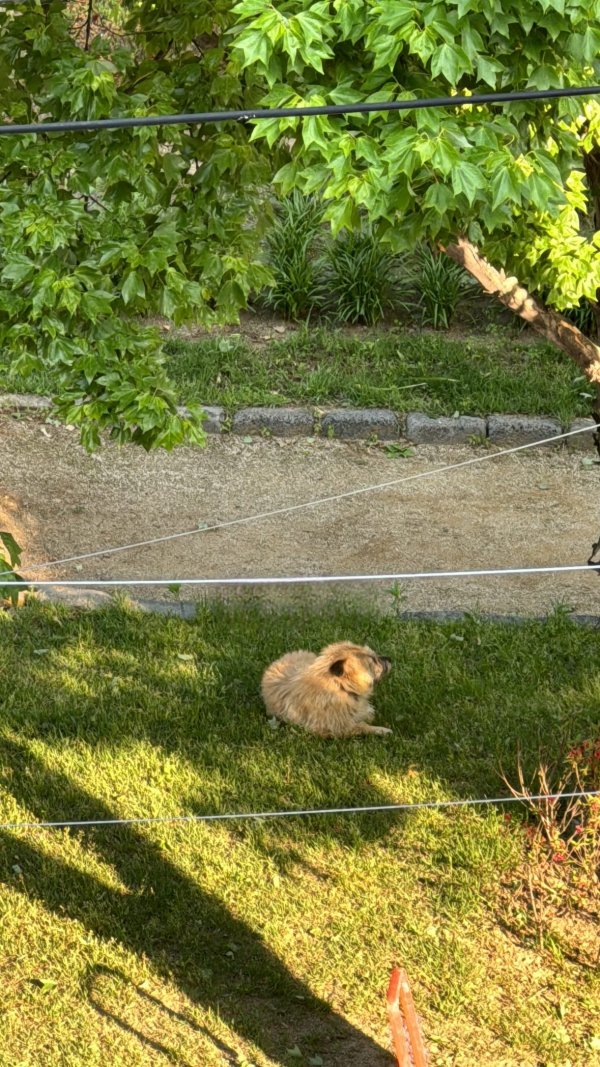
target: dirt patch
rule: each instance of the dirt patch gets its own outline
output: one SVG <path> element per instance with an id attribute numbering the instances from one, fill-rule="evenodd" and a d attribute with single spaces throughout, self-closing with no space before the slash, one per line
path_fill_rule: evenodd
<path id="1" fill-rule="evenodd" d="M 225 337 L 235 335 L 239 336 L 252 347 L 262 348 L 270 341 L 283 339 L 287 335 L 295 334 L 304 329 L 304 324 L 295 323 L 266 313 L 241 312 L 238 323 L 210 328 L 195 324 L 176 327 L 167 319 L 158 316 L 145 320 L 147 325 L 157 327 L 166 339 L 191 341 L 204 340 L 211 337 Z M 389 333 L 389 329 L 382 325 L 378 328 L 358 325 L 354 326 L 343 325 L 335 328 L 337 334 L 359 341 L 369 340 Z M 411 327 L 403 327 L 403 333 L 410 331 Z"/>
<path id="2" fill-rule="evenodd" d="M 109 446 L 90 457 L 80 448 L 75 431 L 34 420 L 19 420 L 0 417 L 0 492 L 13 501 L 12 521 L 25 550 L 24 562 L 33 577 L 173 579 L 270 575 L 360 574 L 584 563 L 598 532 L 598 472 L 565 451 L 526 453 L 278 517 L 193 536 L 49 570 L 37 569 L 37 563 L 228 521 L 416 473 L 479 454 L 471 447 L 442 450 L 423 445 L 409 458 L 390 460 L 379 447 L 314 439 L 245 441 L 232 436 L 209 440 L 206 449 L 182 448 L 170 454 Z M 402 586 L 403 609 L 455 609 L 538 614 L 561 604 L 585 613 L 600 613 L 600 582 L 593 572 L 558 575 L 407 582 Z M 390 582 L 269 589 L 270 600 L 301 599 L 314 606 L 347 594 L 391 607 Z M 169 591 L 132 585 L 132 595 L 173 599 Z M 182 597 L 202 597 L 202 590 L 186 587 Z"/>
<path id="3" fill-rule="evenodd" d="M 157 327 L 166 339 L 174 339 L 190 341 L 204 340 L 210 337 L 222 337 L 238 335 L 251 347 L 262 349 L 270 341 L 283 339 L 286 335 L 295 334 L 305 329 L 305 324 L 289 321 L 264 312 L 247 312 L 240 313 L 239 323 L 211 328 L 195 325 L 176 327 L 168 320 L 158 316 L 145 320 L 146 324 Z M 335 334 L 359 342 L 370 341 L 394 334 L 395 323 L 388 322 L 373 326 L 340 324 L 335 326 Z M 493 344 L 494 336 L 485 334 L 485 321 L 471 321 L 467 325 L 455 324 L 443 333 L 450 340 L 488 339 Z M 439 331 L 430 330 L 403 322 L 399 331 L 399 336 L 429 334 L 439 340 Z M 541 344 L 542 338 L 532 330 L 525 328 L 517 333 L 519 346 Z M 505 316 L 500 309 L 497 317 L 507 328 L 516 321 L 512 312 Z M 311 328 L 331 328 L 331 324 L 325 318 L 321 322 L 317 319 L 311 322 Z"/>

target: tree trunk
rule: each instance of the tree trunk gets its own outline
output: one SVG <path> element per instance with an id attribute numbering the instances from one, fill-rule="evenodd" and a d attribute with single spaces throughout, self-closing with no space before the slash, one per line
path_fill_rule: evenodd
<path id="1" fill-rule="evenodd" d="M 583 159 L 592 209 L 592 218 L 595 231 L 600 231 L 600 147 L 595 147 L 591 152 L 584 155 Z M 590 302 L 595 317 L 596 329 L 596 334 L 600 339 L 600 291 L 597 291 L 596 300 Z"/>
<path id="2" fill-rule="evenodd" d="M 554 311 L 541 305 L 520 285 L 515 277 L 507 277 L 504 270 L 493 267 L 466 238 L 461 237 L 453 244 L 444 249 L 447 254 L 473 276 L 487 293 L 495 296 L 507 307 L 521 317 L 537 331 L 571 357 L 585 376 L 594 386 L 594 399 L 591 413 L 596 423 L 596 431 L 593 436 L 596 450 L 600 458 L 600 346 L 596 344 L 573 324 Z M 594 552 L 600 550 L 600 539 L 594 547 Z"/>
<path id="3" fill-rule="evenodd" d="M 493 267 L 466 238 L 461 237 L 456 242 L 445 248 L 446 253 L 472 275 L 486 292 L 497 297 L 504 305 L 522 318 L 547 339 L 554 343 L 571 357 L 589 381 L 600 386 L 600 347 L 584 334 L 572 323 L 556 312 L 539 304 L 518 282 L 515 277 L 507 277 L 504 270 Z"/>

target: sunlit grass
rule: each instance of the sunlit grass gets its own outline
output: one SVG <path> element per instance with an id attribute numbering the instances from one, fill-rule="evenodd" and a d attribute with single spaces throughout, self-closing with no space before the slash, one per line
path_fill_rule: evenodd
<path id="1" fill-rule="evenodd" d="M 597 1061 L 598 977 L 576 926 L 541 950 L 525 903 L 522 921 L 513 906 L 522 899 L 524 841 L 518 817 L 507 823 L 501 810 L 464 809 L 397 815 L 337 816 L 258 823 L 174 824 L 89 830 L 1 831 L 0 1064 L 37 1065 L 252 1064 L 262 1067 L 323 1061 L 324 1067 L 389 1064 L 382 996 L 391 964 L 400 959 L 409 971 L 434 1064 L 590 1066 Z M 563 617 L 515 628 L 470 621 L 444 625 L 406 623 L 342 606 L 317 615 L 299 609 L 286 615 L 212 604 L 192 623 L 140 614 L 125 606 L 87 615 L 34 605 L 0 618 L 0 812 L 2 820 L 130 817 L 357 805 L 505 793 L 498 770 L 514 771 L 519 751 L 529 771 L 542 753 L 551 759 L 594 730 L 598 720 L 600 634 L 576 628 Z M 375 698 L 379 720 L 395 729 L 391 738 L 326 742 L 297 731 L 269 727 L 257 691 L 264 664 L 290 646 L 315 648 L 342 635 L 364 640 L 391 656 L 395 667 Z"/>

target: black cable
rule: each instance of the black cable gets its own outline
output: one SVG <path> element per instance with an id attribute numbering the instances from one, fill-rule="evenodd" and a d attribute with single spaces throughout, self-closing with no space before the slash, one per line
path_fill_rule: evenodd
<path id="1" fill-rule="evenodd" d="M 246 121 L 254 119 L 296 118 L 320 115 L 342 115 L 485 104 L 499 104 L 508 102 L 596 95 L 600 94 L 600 86 L 592 86 L 513 92 L 479 94 L 471 96 L 455 96 L 382 102 L 366 102 L 353 104 L 253 109 L 116 118 L 95 120 L 77 120 L 57 122 L 0 125 L 0 135 L 21 134 L 42 134 L 46 133 L 143 127 L 150 126 L 189 125 L 231 121 Z"/>

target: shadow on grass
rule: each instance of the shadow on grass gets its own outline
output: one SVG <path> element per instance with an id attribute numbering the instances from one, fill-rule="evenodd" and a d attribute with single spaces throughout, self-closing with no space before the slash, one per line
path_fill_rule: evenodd
<path id="1" fill-rule="evenodd" d="M 159 999 L 138 986 L 121 970 L 97 964 L 90 967 L 87 976 L 86 987 L 89 1003 L 101 1017 L 111 1022 L 124 1032 L 134 1037 L 147 1049 L 160 1053 L 171 1062 L 186 1067 L 188 1061 L 166 1045 L 149 1036 L 114 1012 L 106 1008 L 101 1002 L 101 991 L 99 987 L 99 979 L 106 978 L 116 980 L 130 989 L 140 1001 L 164 1014 L 174 1021 L 179 1022 L 196 1033 L 204 1035 L 221 1054 L 228 1064 L 235 1066 L 239 1061 L 236 1052 L 213 1034 L 207 1027 L 198 1025 L 193 1019 L 181 1012 L 176 1011 L 165 1004 Z"/>
<path id="2" fill-rule="evenodd" d="M 520 749 L 526 766 L 535 765 L 541 747 L 556 754 L 596 721 L 600 684 L 597 679 L 599 635 L 575 629 L 564 619 L 514 630 L 480 626 L 473 620 L 450 626 L 403 625 L 343 607 L 322 616 L 299 612 L 278 618 L 248 606 L 229 609 L 216 605 L 200 610 L 195 624 L 146 616 L 121 608 L 82 617 L 34 608 L 16 614 L 8 625 L 3 651 L 9 684 L 3 697 L 4 726 L 13 736 L 0 745 L 0 757 L 8 772 L 5 789 L 37 820 L 113 818 L 110 806 L 31 753 L 28 740 L 37 739 L 61 760 L 74 743 L 99 761 L 92 774 L 127 773 L 127 754 L 138 746 L 142 755 L 134 766 L 143 774 L 146 757 L 157 775 L 163 774 L 163 760 L 176 759 L 186 786 L 165 784 L 165 793 L 176 789 L 176 809 L 199 812 L 358 806 L 412 798 L 409 790 L 419 783 L 415 799 L 425 799 L 436 788 L 460 796 L 504 794 L 497 767 L 510 768 Z M 176 866 L 140 829 L 126 828 L 79 831 L 87 848 L 108 863 L 126 888 L 119 891 L 18 838 L 24 890 L 57 913 L 79 921 L 101 938 L 115 940 L 140 956 L 145 956 L 193 1002 L 215 1011 L 240 1035 L 280 1062 L 287 1048 L 301 1043 L 310 1051 L 327 1051 L 328 1064 L 376 1067 L 393 1062 L 384 1050 L 311 993 L 265 945 L 257 933 Z M 288 728 L 270 732 L 258 694 L 262 666 L 290 647 L 317 647 L 347 636 L 365 640 L 394 659 L 394 670 L 375 697 L 379 721 L 395 728 L 391 738 L 327 742 Z M 399 817 L 374 815 L 312 820 L 305 829 L 358 849 L 384 838 Z M 252 840 L 283 868 L 307 861 L 292 845 L 288 825 L 272 822 L 273 831 Z M 20 887 L 10 872 L 16 838 L 4 833 L 4 866 L 11 886 Z M 231 942 L 240 947 L 232 960 L 226 953 Z"/>
<path id="3" fill-rule="evenodd" d="M 112 867 L 127 890 L 121 891 L 102 884 L 90 875 L 44 853 L 24 838 L 17 841 L 22 880 L 16 883 L 10 869 L 17 839 L 7 832 L 0 834 L 3 880 L 42 902 L 46 907 L 79 922 L 101 939 L 114 939 L 128 949 L 151 960 L 156 971 L 173 982 L 194 1003 L 216 1011 L 237 1034 L 254 1043 L 277 1062 L 285 1057 L 285 1050 L 301 1040 L 307 1049 L 327 1050 L 327 1061 L 337 1067 L 348 1064 L 382 1067 L 394 1061 L 382 1047 L 335 1012 L 292 975 L 249 926 L 232 915 L 218 900 L 174 866 L 157 846 L 131 827 L 76 831 L 88 847 Z M 14 796 L 41 820 L 59 820 L 67 810 L 85 818 L 108 819 L 115 816 L 111 810 L 64 775 L 49 771 L 26 747 L 16 742 L 3 741 L 0 747 L 1 762 L 12 769 L 10 788 Z M 227 947 L 236 943 L 235 961 L 227 957 Z M 126 1026 L 121 1019 L 113 1019 L 118 1026 Z"/>

